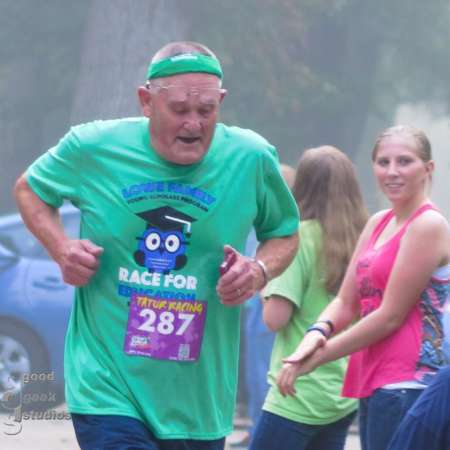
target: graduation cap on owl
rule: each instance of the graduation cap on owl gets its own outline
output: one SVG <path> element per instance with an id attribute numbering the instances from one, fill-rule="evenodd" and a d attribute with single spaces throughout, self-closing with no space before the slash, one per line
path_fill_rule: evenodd
<path id="1" fill-rule="evenodd" d="M 170 230 L 183 232 L 188 238 L 191 234 L 191 225 L 196 219 L 169 206 L 165 206 L 146 211 L 136 214 L 147 222 L 147 228 L 157 228 L 163 231 L 168 231 Z"/>

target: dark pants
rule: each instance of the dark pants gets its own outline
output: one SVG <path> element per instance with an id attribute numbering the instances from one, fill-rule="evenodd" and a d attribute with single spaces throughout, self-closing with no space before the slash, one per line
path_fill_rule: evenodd
<path id="1" fill-rule="evenodd" d="M 433 380 L 410 410 L 402 421 L 390 445 L 389 450 L 450 450 L 450 366 L 440 370 Z"/>
<path id="2" fill-rule="evenodd" d="M 297 422 L 290 420 L 269 412 L 263 411 L 255 430 L 253 438 L 251 442 L 249 450 L 343 450 L 345 445 L 348 429 L 356 414 L 355 412 L 335 422 L 324 425 L 310 425 Z"/>
<path id="3" fill-rule="evenodd" d="M 359 417 L 359 428 L 362 450 L 386 450 L 401 421 L 411 407 L 422 392 L 422 389 L 387 389 L 379 388 L 370 397 L 360 400 Z"/>
<path id="4" fill-rule="evenodd" d="M 224 450 L 225 438 L 214 440 L 185 440 L 181 439 L 169 440 L 165 440 L 157 439 L 153 434 L 141 421 L 127 416 L 107 415 L 93 415 L 71 414 L 76 436 L 79 444 L 82 450 L 185 450 Z"/>

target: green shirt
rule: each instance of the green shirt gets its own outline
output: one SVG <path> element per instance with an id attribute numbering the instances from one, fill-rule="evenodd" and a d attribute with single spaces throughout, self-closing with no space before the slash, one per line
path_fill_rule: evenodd
<path id="1" fill-rule="evenodd" d="M 282 359 L 293 353 L 303 337 L 307 328 L 314 323 L 332 298 L 324 288 L 324 275 L 318 266 L 317 260 L 321 247 L 321 229 L 317 221 L 303 221 L 299 230 L 300 244 L 299 251 L 289 267 L 281 275 L 270 282 L 264 291 L 264 296 L 278 295 L 287 299 L 295 305 L 292 317 L 286 326 L 277 333 L 272 352 L 268 380 L 271 385 L 263 409 L 296 422 L 314 425 L 328 424 L 338 420 L 356 409 L 357 405 L 356 401 L 339 396 L 347 363 L 346 359 L 337 360 L 319 367 L 309 374 L 298 378 L 295 383 L 296 395 L 283 397 L 276 386 L 276 377 L 282 366 Z"/>
<path id="2" fill-rule="evenodd" d="M 218 124 L 209 151 L 201 162 L 186 166 L 176 165 L 161 158 L 151 147 L 147 118 L 133 118 L 89 123 L 75 127 L 53 148 L 43 155 L 28 169 L 27 178 L 32 190 L 46 203 L 58 208 L 66 198 L 81 210 L 80 238 L 85 238 L 104 248 L 98 271 L 86 286 L 77 289 L 66 340 L 65 355 L 66 398 L 70 412 L 74 413 L 124 415 L 142 420 L 159 439 L 217 439 L 231 432 L 236 391 L 239 344 L 239 308 L 223 307 L 214 289 L 218 280 L 218 268 L 223 259 L 223 244 L 229 244 L 242 251 L 250 229 L 254 225 L 260 241 L 293 234 L 297 228 L 298 216 L 294 201 L 281 177 L 272 147 L 260 136 L 250 131 Z M 164 360 L 124 353 L 130 298 L 133 293 L 144 294 L 154 299 L 197 301 L 207 302 L 204 332 L 199 358 L 193 362 Z M 158 261 L 164 266 L 156 269 L 153 253 L 141 246 L 150 232 L 155 239 L 166 239 L 172 225 L 182 242 L 176 254 L 165 253 Z"/>

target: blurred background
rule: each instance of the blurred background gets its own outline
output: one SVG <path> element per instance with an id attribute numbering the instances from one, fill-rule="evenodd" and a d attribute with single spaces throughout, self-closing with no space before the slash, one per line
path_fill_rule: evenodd
<path id="1" fill-rule="evenodd" d="M 19 385 L 19 375 L 36 369 L 61 372 L 62 333 L 70 310 L 72 291 L 61 283 L 57 270 L 27 234 L 16 217 L 3 217 L 16 211 L 11 192 L 14 181 L 36 157 L 56 143 L 72 125 L 93 120 L 140 115 L 135 89 L 144 82 L 147 65 L 155 51 L 165 43 L 176 40 L 195 40 L 206 44 L 219 56 L 225 73 L 224 85 L 229 91 L 222 110 L 222 122 L 256 130 L 277 147 L 282 162 L 295 166 L 304 149 L 324 144 L 335 145 L 348 154 L 356 165 L 368 207 L 373 211 L 384 205 L 377 193 L 371 170 L 370 155 L 376 135 L 387 126 L 403 123 L 422 127 L 431 140 L 437 169 L 433 182 L 433 200 L 450 218 L 450 110 L 450 3 L 446 0 L 380 0 L 376 2 L 360 0 L 79 0 L 0 0 L 0 190 L 0 363 L 9 359 Z M 9 389 L 1 380 L 7 376 L 3 364 L 0 368 L 0 395 Z M 77 219 L 69 208 L 66 219 L 72 229 L 76 231 Z M 43 393 L 53 380 L 35 380 Z M 16 305 L 24 303 L 30 317 L 21 322 L 24 313 Z"/>
<path id="2" fill-rule="evenodd" d="M 437 167 L 434 183 L 434 197 L 439 206 L 449 215 L 450 135 L 449 118 L 450 78 L 450 3 L 446 0 L 380 0 L 373 2 L 357 0 L 135 0 L 0 0 L 0 90 L 1 192 L 0 213 L 14 211 L 10 192 L 14 180 L 32 160 L 55 143 L 71 125 L 96 119 L 139 115 L 135 88 L 143 83 L 148 63 L 154 51 L 169 41 L 190 39 L 205 43 L 215 51 L 222 62 L 229 94 L 223 106 L 222 121 L 254 129 L 277 146 L 282 162 L 295 165 L 303 149 L 322 144 L 336 145 L 350 155 L 358 167 L 366 199 L 371 210 L 379 207 L 371 176 L 370 153 L 376 133 L 393 123 L 406 123 L 422 127 L 431 138 Z"/>

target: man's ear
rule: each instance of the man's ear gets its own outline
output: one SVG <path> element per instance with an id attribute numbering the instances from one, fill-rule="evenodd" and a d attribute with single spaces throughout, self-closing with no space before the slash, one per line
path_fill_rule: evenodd
<path id="1" fill-rule="evenodd" d="M 152 97 L 150 92 L 146 87 L 142 86 L 141 85 L 138 89 L 138 96 L 142 111 L 144 116 L 146 117 L 150 117 L 151 103 Z"/>
<path id="2" fill-rule="evenodd" d="M 225 91 L 221 93 L 220 100 L 220 102 L 221 104 L 223 100 L 227 94 L 227 90 L 225 89 L 223 90 Z"/>

